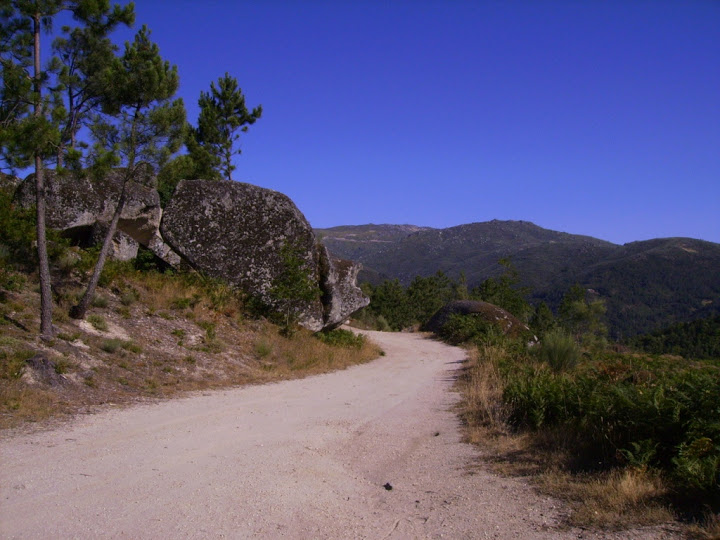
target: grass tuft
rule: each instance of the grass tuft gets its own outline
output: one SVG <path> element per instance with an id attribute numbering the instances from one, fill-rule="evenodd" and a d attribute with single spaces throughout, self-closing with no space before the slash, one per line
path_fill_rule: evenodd
<path id="1" fill-rule="evenodd" d="M 544 335 L 536 353 L 539 360 L 546 363 L 555 372 L 561 372 L 569 370 L 577 366 L 581 355 L 580 349 L 571 335 L 558 328 L 551 330 Z"/>
<path id="2" fill-rule="evenodd" d="M 87 321 L 97 330 L 102 332 L 106 332 L 109 328 L 107 323 L 104 317 L 100 315 L 96 314 L 91 314 L 87 316 Z"/>

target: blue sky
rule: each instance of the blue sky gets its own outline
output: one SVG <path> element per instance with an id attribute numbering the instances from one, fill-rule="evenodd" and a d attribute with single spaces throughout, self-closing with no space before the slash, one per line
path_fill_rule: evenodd
<path id="1" fill-rule="evenodd" d="M 277 190 L 291 197 L 314 227 L 372 223 L 403 223 L 439 227 L 496 219 L 526 220 L 551 229 L 593 236 L 618 243 L 668 236 L 690 236 L 720 243 L 720 2 L 713 0 L 498 1 L 424 0 L 293 1 L 173 0 L 140 0 L 136 2 L 137 26 L 147 24 L 164 57 L 179 67 L 181 90 L 192 123 L 196 120 L 198 94 L 227 71 L 238 79 L 250 107 L 262 104 L 264 115 L 242 138 L 242 155 L 236 158 L 235 179 Z"/>

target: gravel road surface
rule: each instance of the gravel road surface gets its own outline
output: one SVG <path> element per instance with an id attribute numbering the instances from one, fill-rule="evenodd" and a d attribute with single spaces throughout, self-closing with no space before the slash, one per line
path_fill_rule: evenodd
<path id="1" fill-rule="evenodd" d="M 652 535 L 595 535 L 587 531 L 561 530 L 557 526 L 564 510 L 559 502 L 536 494 L 523 479 L 499 478 L 477 465 L 478 451 L 461 441 L 457 419 L 450 409 L 457 399 L 451 383 L 465 352 L 413 334 L 366 332 L 385 349 L 386 355 L 371 363 L 340 372 L 293 381 L 195 395 L 183 399 L 114 410 L 82 417 L 50 431 L 4 436 L 0 442 L 0 538 L 119 538 L 142 539 L 208 538 L 376 539 L 433 538 L 466 539 L 501 538 L 666 538 Z"/>

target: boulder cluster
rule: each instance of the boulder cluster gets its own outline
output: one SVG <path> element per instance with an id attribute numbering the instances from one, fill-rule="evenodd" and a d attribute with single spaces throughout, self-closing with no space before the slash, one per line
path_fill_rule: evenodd
<path id="1" fill-rule="evenodd" d="M 332 258 L 324 246 L 318 242 L 308 221 L 288 197 L 275 191 L 244 183 L 224 181 L 186 180 L 180 183 L 168 205 L 163 209 L 151 176 L 128 183 L 127 200 L 114 237 L 113 256 L 126 261 L 135 257 L 142 245 L 172 267 L 190 269 L 227 281 L 272 306 L 274 302 L 271 292 L 272 284 L 284 271 L 283 246 L 290 245 L 302 260 L 311 280 L 318 286 L 317 299 L 305 302 L 298 312 L 300 324 L 313 331 L 337 327 L 370 302 L 355 283 L 360 267 L 352 262 Z M 117 169 L 98 181 L 84 175 L 46 171 L 47 224 L 86 245 L 101 241 L 114 212 L 122 188 L 123 171 Z M 21 206 L 29 207 L 35 204 L 34 178 L 31 174 L 17 189 L 15 199 Z"/>

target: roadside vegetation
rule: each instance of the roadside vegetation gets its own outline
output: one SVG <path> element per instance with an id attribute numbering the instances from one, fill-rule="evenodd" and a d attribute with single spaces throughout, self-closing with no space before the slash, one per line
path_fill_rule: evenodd
<path id="1" fill-rule="evenodd" d="M 471 290 L 467 296 L 497 304 L 529 324 L 531 332 L 519 337 L 506 336 L 491 322 L 474 315 L 452 315 L 438 333 L 442 340 L 467 347 L 469 359 L 457 384 L 464 398 L 459 412 L 467 429 L 467 439 L 489 451 L 495 468 L 503 473 L 532 476 L 541 491 L 570 502 L 572 510 L 568 524 L 613 529 L 682 522 L 688 534 L 698 538 L 720 538 L 720 358 L 715 350 L 720 323 L 716 317 L 677 326 L 620 345 L 607 340 L 604 303 L 597 295 L 578 286 L 570 287 L 555 314 L 543 304 L 533 307 L 523 299 L 530 294 L 516 285 L 519 281 L 511 264 L 504 260 L 505 273 Z M 416 278 L 406 290 L 393 281 L 368 289 L 373 296 L 365 320 L 397 329 L 426 322 L 413 303 L 419 285 L 436 294 L 435 300 L 426 298 L 416 305 L 436 305 L 457 297 L 458 284 L 440 274 L 427 278 Z M 407 306 L 397 313 L 393 305 Z M 391 291 L 395 302 L 386 300 Z"/>
<path id="2" fill-rule="evenodd" d="M 75 248 L 54 231 L 48 231 L 50 262 L 53 281 L 54 339 L 38 339 L 40 324 L 37 268 L 34 250 L 34 213 L 13 209 L 8 192 L 0 190 L 0 429 L 95 410 L 99 407 L 167 397 L 191 391 L 296 378 L 335 370 L 376 358 L 381 351 L 362 337 L 342 329 L 314 334 L 296 326 L 294 319 L 291 333 L 287 331 L 287 316 L 257 311 L 257 304 L 226 283 L 194 273 L 179 273 L 168 270 L 149 252 L 141 250 L 137 258 L 128 262 L 107 261 L 85 321 L 71 318 L 68 313 L 84 292 L 84 284 L 94 267 L 97 251 Z"/>

